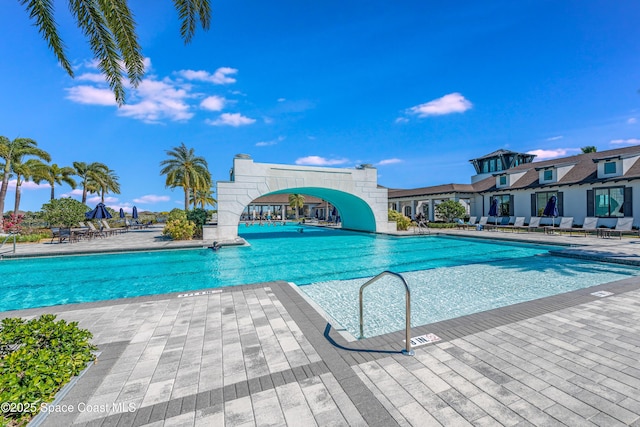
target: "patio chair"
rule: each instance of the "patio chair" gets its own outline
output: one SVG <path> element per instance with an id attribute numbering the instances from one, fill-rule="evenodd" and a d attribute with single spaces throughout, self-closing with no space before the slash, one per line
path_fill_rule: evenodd
<path id="1" fill-rule="evenodd" d="M 544 229 L 546 234 L 552 234 L 556 232 L 563 231 L 569 231 L 571 235 L 571 233 L 573 229 L 573 217 L 562 217 L 560 223 L 558 227 L 550 226 L 545 226 Z"/>
<path id="2" fill-rule="evenodd" d="M 632 232 L 633 221 L 633 217 L 625 217 L 623 218 L 618 218 L 617 222 L 614 228 L 605 231 L 604 228 L 601 232 L 603 237 L 608 237 L 615 233 L 618 233 L 620 240 L 622 237 L 622 232 Z"/>
<path id="3" fill-rule="evenodd" d="M 58 227 L 51 227 L 50 229 L 52 233 L 52 238 L 50 242 L 51 243 L 52 243 L 54 239 L 58 238 L 59 240 L 60 236 L 60 228 Z"/>

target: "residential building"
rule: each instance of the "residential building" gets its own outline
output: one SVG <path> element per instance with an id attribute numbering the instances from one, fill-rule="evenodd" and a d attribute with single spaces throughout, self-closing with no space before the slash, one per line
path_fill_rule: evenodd
<path id="1" fill-rule="evenodd" d="M 517 216 L 541 216 L 547 202 L 552 196 L 556 196 L 559 216 L 573 216 L 575 224 L 581 224 L 585 217 L 598 216 L 600 225 L 613 227 L 618 217 L 633 217 L 634 211 L 639 214 L 634 226 L 640 225 L 640 145 L 598 152 L 581 154 L 557 159 L 534 162 L 534 155 L 506 150 L 499 150 L 482 157 L 470 160 L 477 174 L 471 177 L 471 184 L 448 184 L 407 190 L 389 189 L 389 207 L 413 218 L 420 212 L 431 221 L 437 220 L 434 207 L 447 199 L 461 202 L 470 216 L 487 216 L 492 199 L 497 198 L 499 205 L 499 216 L 505 218 Z M 550 225 L 554 219 L 546 218 L 541 223 Z"/>

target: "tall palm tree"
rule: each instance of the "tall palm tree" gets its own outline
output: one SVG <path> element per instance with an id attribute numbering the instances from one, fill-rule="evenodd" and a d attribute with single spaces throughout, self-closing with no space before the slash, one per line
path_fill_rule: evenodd
<path id="1" fill-rule="evenodd" d="M 136 31 L 136 25 L 127 0 L 93 1 L 85 1 L 69 0 L 69 9 L 74 17 L 77 25 L 89 40 L 89 44 L 98 63 L 98 67 L 109 84 L 119 105 L 125 102 L 125 87 L 121 76 L 124 69 L 131 85 L 135 88 L 144 76 L 144 59 Z M 61 65 L 70 76 L 74 77 L 74 71 L 66 55 L 63 41 L 60 37 L 57 24 L 54 19 L 53 0 L 18 0 L 22 4 Z M 209 0 L 173 0 L 181 22 L 181 35 L 185 43 L 190 43 L 199 22 L 204 31 L 209 29 L 211 10 Z"/>
<path id="2" fill-rule="evenodd" d="M 22 159 L 17 158 L 14 159 L 12 168 L 16 181 L 14 213 L 15 214 L 19 213 L 19 208 L 21 197 L 21 185 L 26 181 L 32 180 L 36 181 L 41 179 L 44 175 L 48 165 L 37 159 L 32 158 L 22 162 Z"/>
<path id="3" fill-rule="evenodd" d="M 303 195 L 299 194 L 290 194 L 288 198 L 289 202 L 289 206 L 295 211 L 295 219 L 298 220 L 299 218 L 299 209 L 303 207 L 304 206 L 305 198 Z"/>
<path id="4" fill-rule="evenodd" d="M 75 174 L 75 170 L 69 166 L 59 167 L 56 163 L 49 165 L 45 165 L 46 169 L 41 177 L 34 177 L 34 181 L 38 184 L 42 181 L 48 182 L 51 188 L 50 199 L 54 201 L 55 195 L 55 184 L 61 185 L 64 182 L 72 188 L 75 189 L 77 185 L 75 181 L 71 176 Z"/>
<path id="5" fill-rule="evenodd" d="M 209 189 L 193 189 L 193 190 L 190 196 L 190 203 L 193 204 L 194 208 L 199 204 L 202 209 L 205 209 L 206 205 L 214 206 L 217 202 L 215 198 L 213 198 L 213 190 Z"/>
<path id="6" fill-rule="evenodd" d="M 73 166 L 75 170 L 75 174 L 80 178 L 80 184 L 83 190 L 82 199 L 82 203 L 86 204 L 87 195 L 92 179 L 94 183 L 98 180 L 98 176 L 102 174 L 106 174 L 109 169 L 105 164 L 97 162 L 93 162 L 89 164 L 82 162 L 73 162 Z M 97 192 L 96 186 L 91 188 Z"/>
<path id="7" fill-rule="evenodd" d="M 171 150 L 167 150 L 166 153 L 170 158 L 160 162 L 161 169 L 160 174 L 166 176 L 165 186 L 171 188 L 182 187 L 184 191 L 184 209 L 188 211 L 190 199 L 190 189 L 195 188 L 205 188 L 211 186 L 211 176 L 208 170 L 208 165 L 206 161 L 203 157 L 196 156 L 193 148 L 187 148 L 185 144 L 181 143 L 180 147 L 175 147 Z"/>
<path id="8" fill-rule="evenodd" d="M 89 177 L 87 187 L 87 192 L 100 193 L 101 197 L 101 202 L 104 203 L 105 195 L 106 193 L 120 194 L 120 189 L 119 178 L 116 174 L 115 171 L 107 168 L 107 170 L 99 172 Z"/>
<path id="9" fill-rule="evenodd" d="M 20 163 L 25 156 L 30 156 L 50 161 L 50 155 L 45 151 L 37 147 L 37 142 L 28 138 L 18 138 L 11 140 L 4 136 L 0 136 L 0 158 L 4 161 L 2 183 L 0 187 L 0 223 L 1 223 L 4 210 L 5 201 L 13 162 L 17 159 Z"/>

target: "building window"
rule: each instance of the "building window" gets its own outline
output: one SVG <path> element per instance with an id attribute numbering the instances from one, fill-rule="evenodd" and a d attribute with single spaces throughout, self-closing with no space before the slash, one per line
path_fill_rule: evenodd
<path id="1" fill-rule="evenodd" d="M 498 200 L 498 216 L 510 216 L 511 208 L 511 196 L 509 195 L 499 195 L 492 197 Z"/>
<path id="2" fill-rule="evenodd" d="M 404 209 L 404 215 L 407 217 L 411 218 L 412 216 L 412 210 L 411 206 L 405 206 Z"/>
<path id="3" fill-rule="evenodd" d="M 543 180 L 546 181 L 552 181 L 553 179 L 553 170 L 544 170 L 543 176 Z"/>
<path id="4" fill-rule="evenodd" d="M 499 185 L 504 186 L 508 185 L 507 184 L 507 177 L 503 175 L 499 177 Z"/>
<path id="5" fill-rule="evenodd" d="M 555 196 L 556 198 L 558 211 L 561 212 L 562 210 L 561 204 L 561 200 L 558 196 L 558 192 L 541 192 L 536 194 L 536 208 L 537 216 L 542 216 L 545 208 L 550 198 Z"/>
<path id="6" fill-rule="evenodd" d="M 614 162 L 605 162 L 604 165 L 604 173 L 607 174 L 615 174 L 616 172 L 616 163 Z"/>
<path id="7" fill-rule="evenodd" d="M 623 207 L 624 203 L 624 187 L 613 187 L 611 188 L 594 189 L 595 204 L 594 202 L 595 210 L 595 216 L 600 217 L 624 217 Z"/>

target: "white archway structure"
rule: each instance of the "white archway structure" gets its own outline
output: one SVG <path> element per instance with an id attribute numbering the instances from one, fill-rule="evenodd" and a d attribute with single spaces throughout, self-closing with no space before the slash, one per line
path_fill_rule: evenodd
<path id="1" fill-rule="evenodd" d="M 388 193 L 386 188 L 378 188 L 377 183 L 377 169 L 367 165 L 354 169 L 315 167 L 256 163 L 247 155 L 236 155 L 231 173 L 231 182 L 217 182 L 218 223 L 216 234 L 219 241 L 234 240 L 237 236 L 238 226 L 242 212 L 253 200 L 266 194 L 293 193 L 311 195 L 328 201 L 339 209 L 343 228 L 347 229 L 371 232 L 387 232 L 396 230 L 396 223 L 388 221 Z"/>

